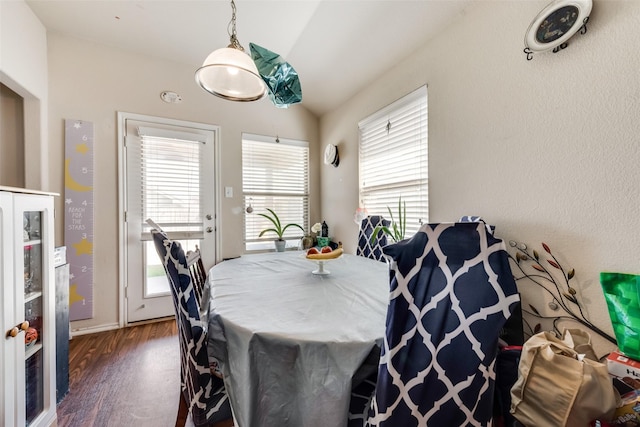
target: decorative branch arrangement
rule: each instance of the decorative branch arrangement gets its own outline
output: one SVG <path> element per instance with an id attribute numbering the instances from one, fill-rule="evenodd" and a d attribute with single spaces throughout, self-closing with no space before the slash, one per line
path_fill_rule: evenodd
<path id="1" fill-rule="evenodd" d="M 553 299 L 547 304 L 552 311 L 562 310 L 563 314 L 558 316 L 544 315 L 530 303 L 527 310 L 524 306 L 521 310 L 539 319 L 553 319 L 553 327 L 555 332 L 560 335 L 561 333 L 557 325 L 560 320 L 573 320 L 592 330 L 615 345 L 617 340 L 593 324 L 584 314 L 582 305 L 578 298 L 577 292 L 571 281 L 575 275 L 575 269 L 566 270 L 553 254 L 547 244 L 542 243 L 542 247 L 548 255 L 543 254 L 542 258 L 536 249 L 530 253 L 526 245 L 510 240 L 509 245 L 516 250 L 515 256 L 509 253 L 509 257 L 514 263 L 520 274 L 514 270 L 514 278 L 516 282 L 526 278 L 537 285 Z M 540 332 L 541 326 L 538 322 L 533 328 L 527 324 L 534 334 Z M 562 280 L 557 280 L 556 276 L 561 276 Z"/>

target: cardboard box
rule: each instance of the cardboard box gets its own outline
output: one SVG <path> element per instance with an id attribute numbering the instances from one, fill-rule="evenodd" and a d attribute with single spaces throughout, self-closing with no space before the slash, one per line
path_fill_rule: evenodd
<path id="1" fill-rule="evenodd" d="M 622 406 L 616 409 L 613 424 L 615 426 L 620 426 L 629 427 L 640 426 L 640 391 L 637 390 L 622 396 Z"/>
<path id="2" fill-rule="evenodd" d="M 630 358 L 617 351 L 612 351 L 607 358 L 607 365 L 609 374 L 620 379 L 631 387 L 636 390 L 640 390 L 640 362 Z"/>

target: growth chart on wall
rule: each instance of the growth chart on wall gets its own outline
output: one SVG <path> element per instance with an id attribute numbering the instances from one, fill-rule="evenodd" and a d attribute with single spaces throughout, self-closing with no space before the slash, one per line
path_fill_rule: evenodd
<path id="1" fill-rule="evenodd" d="M 69 321 L 93 318 L 93 285 L 94 281 L 93 268 L 93 229 L 94 215 L 93 192 L 93 146 L 94 132 L 93 123 L 79 120 L 65 119 L 65 192 L 64 196 L 65 214 L 65 245 L 67 249 L 67 259 L 70 268 L 69 283 Z"/>

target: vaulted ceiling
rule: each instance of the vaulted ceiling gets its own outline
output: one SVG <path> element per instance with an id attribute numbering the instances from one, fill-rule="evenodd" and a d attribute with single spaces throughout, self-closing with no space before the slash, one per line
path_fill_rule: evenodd
<path id="1" fill-rule="evenodd" d="M 236 0 L 238 39 L 248 52 L 250 41 L 282 55 L 298 72 L 302 86 L 304 106 L 319 117 L 347 100 L 399 61 L 405 58 L 457 18 L 472 0 Z M 48 30 L 159 58 L 172 60 L 191 65 L 195 71 L 211 51 L 229 44 L 228 28 L 231 17 L 230 1 L 219 0 L 26 0 L 28 4 Z"/>

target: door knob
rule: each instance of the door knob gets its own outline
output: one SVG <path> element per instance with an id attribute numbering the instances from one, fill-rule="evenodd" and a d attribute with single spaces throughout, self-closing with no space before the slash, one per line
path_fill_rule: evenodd
<path id="1" fill-rule="evenodd" d="M 211 214 L 207 214 L 206 217 L 207 220 L 211 220 L 212 219 L 212 215 Z"/>
<path id="2" fill-rule="evenodd" d="M 211 227 L 207 227 L 206 230 L 207 233 L 211 233 L 213 230 L 213 228 Z"/>

